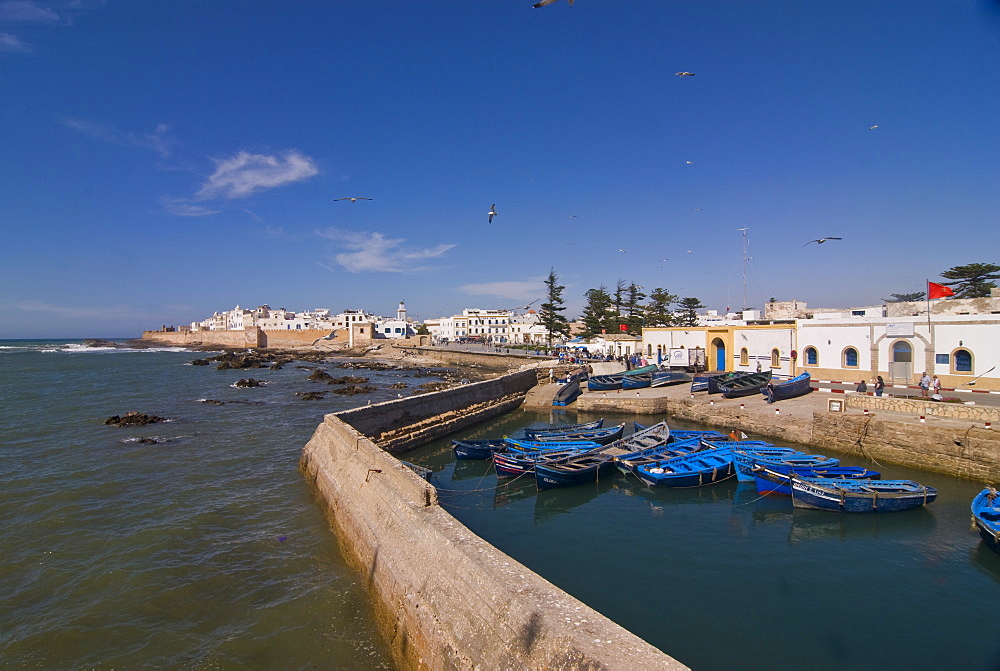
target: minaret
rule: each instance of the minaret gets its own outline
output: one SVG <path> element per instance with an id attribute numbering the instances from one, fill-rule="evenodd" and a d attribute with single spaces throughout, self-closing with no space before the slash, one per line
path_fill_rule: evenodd
<path id="1" fill-rule="evenodd" d="M 406 321 L 406 310 L 405 306 L 404 301 L 401 300 L 397 312 L 397 319 L 404 322 Z"/>

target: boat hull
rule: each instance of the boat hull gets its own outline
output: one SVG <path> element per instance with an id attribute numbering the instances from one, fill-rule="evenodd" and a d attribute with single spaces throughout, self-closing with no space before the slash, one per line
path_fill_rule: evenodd
<path id="1" fill-rule="evenodd" d="M 772 447 L 771 448 L 751 449 L 737 449 L 734 460 L 736 464 L 738 480 L 746 482 L 755 482 L 754 467 L 760 466 L 787 471 L 793 468 L 829 468 L 838 467 L 840 463 L 838 459 L 821 455 L 808 455 L 791 448 Z"/>
<path id="2" fill-rule="evenodd" d="M 994 551 L 1000 553 L 1000 498 L 994 488 L 988 486 L 976 496 L 972 503 L 973 520 L 980 537 L 987 546 Z"/>
<path id="3" fill-rule="evenodd" d="M 504 448 L 507 444 L 504 439 L 498 439 L 494 440 L 472 440 L 468 441 L 452 440 L 453 450 L 457 460 L 486 460 L 491 458 L 496 451 Z"/>
<path id="4" fill-rule="evenodd" d="M 765 495 L 774 495 L 791 496 L 791 473 L 808 478 L 840 479 L 877 479 L 881 477 L 881 473 L 861 467 L 836 467 L 821 469 L 810 469 L 790 468 L 785 471 L 758 466 L 753 469 L 758 494 Z"/>
<path id="5" fill-rule="evenodd" d="M 811 392 L 811 375 L 807 372 L 791 379 L 778 382 L 772 381 L 770 385 L 766 385 L 761 391 L 768 399 L 770 403 L 781 400 L 797 397 Z"/>
<path id="6" fill-rule="evenodd" d="M 873 481 L 868 484 L 872 491 L 853 490 L 854 486 L 865 484 L 849 480 L 807 480 L 795 476 L 792 480 L 792 498 L 794 507 L 840 512 L 857 513 L 874 513 L 897 512 L 922 506 L 935 500 L 937 495 L 936 489 L 911 481 Z M 890 491 L 896 485 L 906 488 L 898 491 Z"/>

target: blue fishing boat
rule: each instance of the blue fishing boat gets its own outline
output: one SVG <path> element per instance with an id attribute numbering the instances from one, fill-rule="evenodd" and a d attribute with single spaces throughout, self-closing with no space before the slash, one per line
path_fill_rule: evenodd
<path id="1" fill-rule="evenodd" d="M 584 451 L 591 450 L 600 446 L 598 443 L 591 441 L 527 441 L 508 438 L 504 440 L 508 446 L 508 451 L 523 453 L 553 452 L 557 450 L 565 450 Z"/>
<path id="2" fill-rule="evenodd" d="M 507 449 L 498 451 L 493 454 L 494 465 L 498 477 L 514 477 L 534 472 L 537 463 L 549 460 L 557 460 L 582 453 L 578 449 L 568 449 L 548 451 L 522 452 Z"/>
<path id="3" fill-rule="evenodd" d="M 692 378 L 691 387 L 690 392 L 708 391 L 710 393 L 718 393 L 717 385 L 718 379 L 733 375 L 733 372 L 719 371 L 704 371 L 706 372 L 696 373 Z M 710 389 L 710 384 L 714 386 Z"/>
<path id="4" fill-rule="evenodd" d="M 840 465 L 839 459 L 815 454 L 806 454 L 794 449 L 777 447 L 749 449 L 734 448 L 738 480 L 749 482 L 755 482 L 753 470 L 754 466 L 762 466 L 789 469 L 793 467 L 804 468 L 832 468 Z"/>
<path id="5" fill-rule="evenodd" d="M 589 376 L 588 381 L 588 389 L 592 391 L 605 391 L 621 389 L 624 377 L 651 373 L 657 369 L 657 365 L 653 364 L 647 366 L 608 375 Z"/>
<path id="6" fill-rule="evenodd" d="M 582 392 L 579 378 L 574 375 L 561 385 L 554 397 L 552 403 L 553 406 L 566 406 L 573 402 Z"/>
<path id="7" fill-rule="evenodd" d="M 556 427 L 538 428 L 532 428 L 528 427 L 523 429 L 524 435 L 529 439 L 546 436 L 557 435 L 593 429 L 603 428 L 604 418 L 590 422 L 573 424 Z"/>
<path id="8" fill-rule="evenodd" d="M 983 541 L 994 551 L 1000 553 L 1000 497 L 997 490 L 991 486 L 987 486 L 973 500 L 971 506 L 974 524 Z"/>
<path id="9" fill-rule="evenodd" d="M 650 386 L 654 388 L 689 382 L 693 379 L 688 373 L 681 371 L 659 370 L 652 373 Z"/>
<path id="10" fill-rule="evenodd" d="M 649 447 L 613 457 L 616 467 L 624 474 L 634 473 L 639 466 L 653 463 L 695 452 L 704 449 L 703 443 L 696 437 L 675 441 L 672 435 L 671 440 L 662 444 Z"/>
<path id="11" fill-rule="evenodd" d="M 934 501 L 937 495 L 937 489 L 909 480 L 873 480 L 804 478 L 792 473 L 791 478 L 793 504 L 795 507 L 857 513 L 886 512 L 895 512 L 915 508 Z"/>
<path id="12" fill-rule="evenodd" d="M 767 467 L 758 465 L 753 468 L 758 495 L 778 495 L 791 496 L 791 474 L 806 478 L 835 479 L 863 479 L 876 480 L 881 477 L 881 473 L 861 467 L 855 467 L 841 466 L 829 468 Z"/>
<path id="13" fill-rule="evenodd" d="M 680 441 L 695 438 L 717 442 L 723 442 L 731 440 L 729 436 L 720 432 L 712 430 L 687 430 L 675 429 L 670 432 L 672 440 Z"/>
<path id="14" fill-rule="evenodd" d="M 475 440 L 451 440 L 456 459 L 461 460 L 483 460 L 490 459 L 495 452 L 508 446 L 504 438 L 499 439 Z"/>
<path id="15" fill-rule="evenodd" d="M 545 442 L 567 442 L 588 441 L 596 443 L 600 445 L 605 445 L 620 439 L 624 436 L 625 424 L 621 424 L 613 427 L 566 432 L 558 435 L 537 435 L 531 440 Z"/>
<path id="16" fill-rule="evenodd" d="M 807 371 L 797 376 L 786 380 L 771 380 L 770 383 L 766 384 L 761 391 L 767 398 L 769 403 L 799 396 L 806 394 L 812 391 L 811 384 L 811 376 Z"/>
<path id="17" fill-rule="evenodd" d="M 720 482 L 733 476 L 735 472 L 732 449 L 728 447 L 718 447 L 639 466 L 634 472 L 644 483 L 651 486 L 688 487 L 704 486 Z"/>
<path id="18" fill-rule="evenodd" d="M 622 382 L 622 389 L 624 390 L 646 388 L 651 387 L 652 373 L 643 373 L 641 374 L 624 376 Z"/>
<path id="19" fill-rule="evenodd" d="M 769 369 L 768 371 L 756 372 L 741 374 L 733 378 L 724 381 L 718 382 L 718 387 L 724 398 L 733 398 L 747 396 L 759 393 L 771 381 L 772 373 Z"/>

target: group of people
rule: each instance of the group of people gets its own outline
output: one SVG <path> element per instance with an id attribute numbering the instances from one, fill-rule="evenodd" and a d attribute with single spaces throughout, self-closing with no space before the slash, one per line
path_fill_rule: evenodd
<path id="1" fill-rule="evenodd" d="M 941 383 L 937 375 L 931 376 L 924 370 L 918 382 L 922 398 L 930 398 L 935 399 L 940 398 Z M 877 376 L 872 382 L 872 389 L 876 397 L 882 397 L 885 384 L 882 376 Z M 867 393 L 868 389 L 868 385 L 865 380 L 861 380 L 856 387 L 856 392 L 861 393 Z"/>

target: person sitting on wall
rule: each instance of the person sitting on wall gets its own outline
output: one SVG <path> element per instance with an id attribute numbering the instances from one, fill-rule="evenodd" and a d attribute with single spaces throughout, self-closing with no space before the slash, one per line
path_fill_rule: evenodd
<path id="1" fill-rule="evenodd" d="M 856 388 L 856 393 L 867 394 L 867 384 L 865 380 L 861 380 L 858 384 Z"/>

